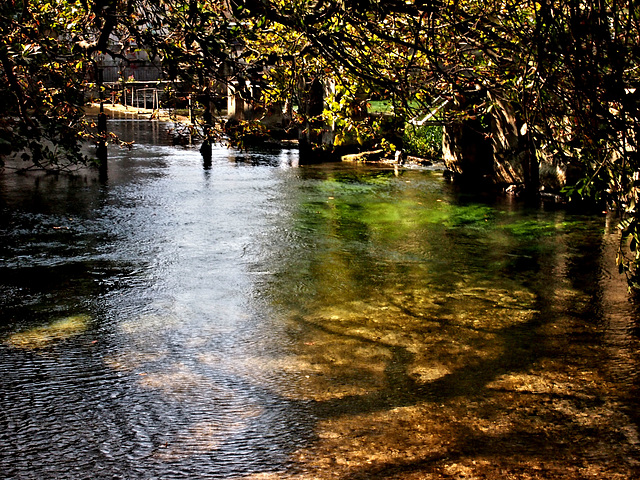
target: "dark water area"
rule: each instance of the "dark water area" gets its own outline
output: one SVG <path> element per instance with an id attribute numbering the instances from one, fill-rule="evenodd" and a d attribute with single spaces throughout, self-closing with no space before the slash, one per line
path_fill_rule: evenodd
<path id="1" fill-rule="evenodd" d="M 109 124 L 125 140 L 137 141 L 131 150 L 110 149 L 109 177 L 103 182 L 90 170 L 70 175 L 0 172 L 0 471 L 6 479 L 68 479 L 503 478 L 638 478 L 640 474 L 640 351 L 638 303 L 615 268 L 615 221 L 599 215 L 580 215 L 552 205 L 525 206 L 512 199 L 477 198 L 454 191 L 438 170 L 338 164 L 300 166 L 297 150 L 245 154 L 216 146 L 210 168 L 204 168 L 197 148 L 170 146 L 163 124 L 122 119 Z"/>

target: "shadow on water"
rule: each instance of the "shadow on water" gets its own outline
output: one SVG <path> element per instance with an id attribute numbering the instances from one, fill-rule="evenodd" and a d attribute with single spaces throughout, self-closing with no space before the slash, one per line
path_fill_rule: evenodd
<path id="1" fill-rule="evenodd" d="M 7 478 L 242 478 L 246 479 L 357 478 L 633 478 L 638 472 L 638 320 L 636 304 L 626 293 L 622 279 L 609 272 L 615 237 L 603 231 L 601 219 L 457 195 L 444 184 L 438 172 L 341 165 L 298 167 L 295 151 L 240 153 L 213 147 L 210 168 L 204 169 L 198 149 L 165 146 L 154 131 L 134 133 L 139 142 L 131 151 L 112 151 L 106 185 L 88 175 L 74 180 L 1 176 L 0 339 L 0 467 Z M 122 122 L 123 133 L 144 128 L 144 124 Z"/>
<path id="2" fill-rule="evenodd" d="M 300 313 L 293 316 L 294 329 L 306 332 L 303 343 L 315 351 L 313 373 L 318 377 L 313 391 L 320 392 L 340 384 L 348 386 L 335 394 L 318 393 L 312 407 L 320 440 L 303 455 L 321 478 L 325 468 L 344 478 L 414 478 L 480 475 L 490 478 L 519 478 L 524 472 L 537 478 L 595 478 L 603 471 L 617 478 L 631 478 L 638 473 L 637 374 L 637 336 L 625 335 L 623 351 L 606 340 L 611 331 L 611 314 L 628 329 L 638 323 L 625 292 L 624 280 L 602 269 L 614 258 L 601 255 L 615 244 L 615 236 L 604 234 L 587 217 L 569 218 L 561 213 L 551 217 L 540 212 L 501 212 L 506 206 L 471 205 L 471 209 L 434 215 L 432 222 L 447 225 L 445 237 L 439 235 L 435 244 L 447 261 L 413 250 L 414 259 L 385 264 L 387 280 L 379 280 L 377 260 L 357 243 L 363 241 L 375 250 L 376 231 L 388 213 L 380 209 L 378 190 L 373 206 L 361 199 L 356 214 L 349 218 L 351 196 L 343 199 L 344 204 L 325 207 L 331 211 L 324 218 L 331 232 L 343 242 L 339 260 L 315 244 L 305 267 L 297 262 L 291 271 L 305 271 L 298 280 L 315 284 L 304 305 L 294 297 L 288 299 Z M 401 218 L 420 230 L 410 212 L 391 216 L 395 230 L 402 229 Z M 610 370 L 622 364 L 626 365 L 624 379 L 613 380 Z M 409 238 L 389 246 L 393 238 L 387 237 L 387 248 L 403 251 Z M 336 296 L 331 285 L 318 286 L 330 278 L 341 293 Z M 353 384 L 368 385 L 364 391 L 351 392 Z M 426 285 L 413 283 L 417 269 Z M 429 243 L 429 231 L 421 230 L 420 239 Z M 319 201 L 311 206 L 319 213 L 324 207 Z M 367 220 L 370 209 L 375 212 L 376 222 Z M 334 189 L 328 203 L 337 202 Z M 364 281 L 360 276 L 365 269 L 370 274 Z M 360 183 L 357 194 L 367 196 Z M 503 222 L 514 213 L 518 218 Z M 315 270 L 314 261 L 324 268 Z"/>

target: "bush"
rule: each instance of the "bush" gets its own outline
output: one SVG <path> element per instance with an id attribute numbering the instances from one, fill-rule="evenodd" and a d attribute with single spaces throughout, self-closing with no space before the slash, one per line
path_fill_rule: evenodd
<path id="1" fill-rule="evenodd" d="M 410 124 L 406 124 L 404 131 L 403 139 L 404 153 L 408 155 L 432 159 L 440 159 L 442 155 L 442 141 L 443 131 L 442 126 L 436 125 L 417 126 Z"/>

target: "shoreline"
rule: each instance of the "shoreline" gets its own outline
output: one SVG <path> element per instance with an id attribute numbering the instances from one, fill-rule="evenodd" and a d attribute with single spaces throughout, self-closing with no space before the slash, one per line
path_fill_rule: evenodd
<path id="1" fill-rule="evenodd" d="M 187 116 L 172 114 L 166 109 L 149 109 L 126 106 L 118 104 L 103 104 L 105 114 L 111 118 L 127 118 L 144 119 L 185 124 L 191 125 L 192 123 Z M 100 104 L 93 102 L 85 105 L 84 110 L 85 116 L 90 117 L 97 117 L 100 112 Z"/>

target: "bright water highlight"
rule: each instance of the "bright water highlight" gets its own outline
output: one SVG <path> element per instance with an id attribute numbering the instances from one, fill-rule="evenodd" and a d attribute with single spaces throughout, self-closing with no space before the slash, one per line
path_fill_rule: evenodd
<path id="1" fill-rule="evenodd" d="M 102 183 L 91 173 L 63 176 L 4 172 L 0 177 L 0 468 L 6 478 L 159 478 L 458 478 L 483 475 L 489 478 L 632 478 L 638 471 L 638 308 L 614 269 L 615 237 L 603 217 L 572 214 L 560 208 L 525 208 L 513 201 L 496 202 L 459 194 L 442 180 L 440 171 L 342 165 L 298 166 L 297 150 L 247 154 L 215 148 L 211 169 L 204 169 L 197 149 L 168 146 L 157 122 L 112 121 L 125 140 L 137 139 L 132 151 L 112 150 L 108 180 Z"/>

